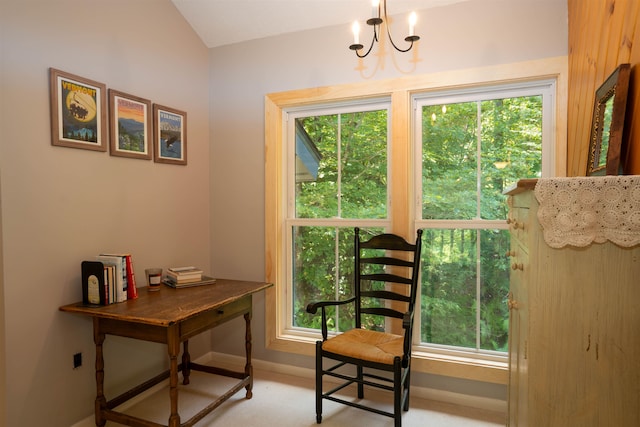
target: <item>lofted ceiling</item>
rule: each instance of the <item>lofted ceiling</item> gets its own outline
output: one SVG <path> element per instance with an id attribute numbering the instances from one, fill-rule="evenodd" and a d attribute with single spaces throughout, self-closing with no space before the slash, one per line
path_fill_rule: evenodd
<path id="1" fill-rule="evenodd" d="M 371 0 L 171 0 L 206 45 L 210 48 L 287 33 L 343 24 L 348 25 L 356 20 L 363 21 L 372 15 Z M 387 13 L 393 15 L 472 0 L 387 0 Z"/>

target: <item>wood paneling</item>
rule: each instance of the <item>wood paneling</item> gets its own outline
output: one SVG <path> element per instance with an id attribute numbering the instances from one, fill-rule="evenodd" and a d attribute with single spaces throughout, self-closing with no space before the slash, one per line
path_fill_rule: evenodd
<path id="1" fill-rule="evenodd" d="M 635 66 L 640 60 L 640 28 L 637 24 L 640 17 L 640 3 L 636 0 L 568 0 L 569 52 L 568 128 L 567 176 L 584 176 L 586 170 L 587 154 L 595 93 L 597 89 L 620 63 L 630 63 L 632 68 L 623 143 L 628 148 L 623 154 L 622 160 L 626 174 L 640 174 L 640 110 L 640 78 Z"/>

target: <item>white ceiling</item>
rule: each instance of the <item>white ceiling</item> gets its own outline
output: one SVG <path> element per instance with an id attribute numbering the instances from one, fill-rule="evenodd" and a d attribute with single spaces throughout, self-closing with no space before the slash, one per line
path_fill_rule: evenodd
<path id="1" fill-rule="evenodd" d="M 204 42 L 209 48 L 298 31 L 351 23 L 355 20 L 364 21 L 372 15 L 371 0 L 171 0 L 174 4 Z M 387 11 L 389 15 L 403 14 L 410 11 L 430 8 L 471 0 L 388 0 Z"/>

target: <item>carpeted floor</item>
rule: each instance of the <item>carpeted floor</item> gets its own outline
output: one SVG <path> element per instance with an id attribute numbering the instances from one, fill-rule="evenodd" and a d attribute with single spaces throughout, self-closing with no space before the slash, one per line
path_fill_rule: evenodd
<path id="1" fill-rule="evenodd" d="M 269 426 L 286 427 L 315 427 L 315 399 L 313 380 L 299 377 L 273 373 L 265 371 L 255 371 L 253 399 L 245 399 L 245 390 L 240 391 L 198 423 L 197 427 L 265 427 Z M 403 414 L 403 427 L 493 427 L 505 425 L 505 415 L 420 399 L 412 397 L 409 411 Z M 216 376 L 213 382 L 210 375 L 193 372 L 190 385 L 179 387 L 179 411 L 181 422 L 185 421 L 238 381 Z M 390 418 L 324 400 L 322 427 L 392 427 L 394 421 Z M 167 423 L 169 412 L 169 404 L 168 387 L 164 387 L 128 408 L 124 412 L 163 424 Z M 390 400 L 390 395 L 381 391 L 364 391 L 367 398 L 386 406 Z M 119 424 L 107 421 L 107 427 L 112 427 Z"/>

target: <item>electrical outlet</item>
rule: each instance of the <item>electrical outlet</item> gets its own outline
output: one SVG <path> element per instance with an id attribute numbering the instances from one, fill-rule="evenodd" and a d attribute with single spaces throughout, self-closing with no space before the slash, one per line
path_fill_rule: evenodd
<path id="1" fill-rule="evenodd" d="M 76 369 L 82 366 L 82 353 L 77 353 L 73 355 L 73 368 Z"/>

